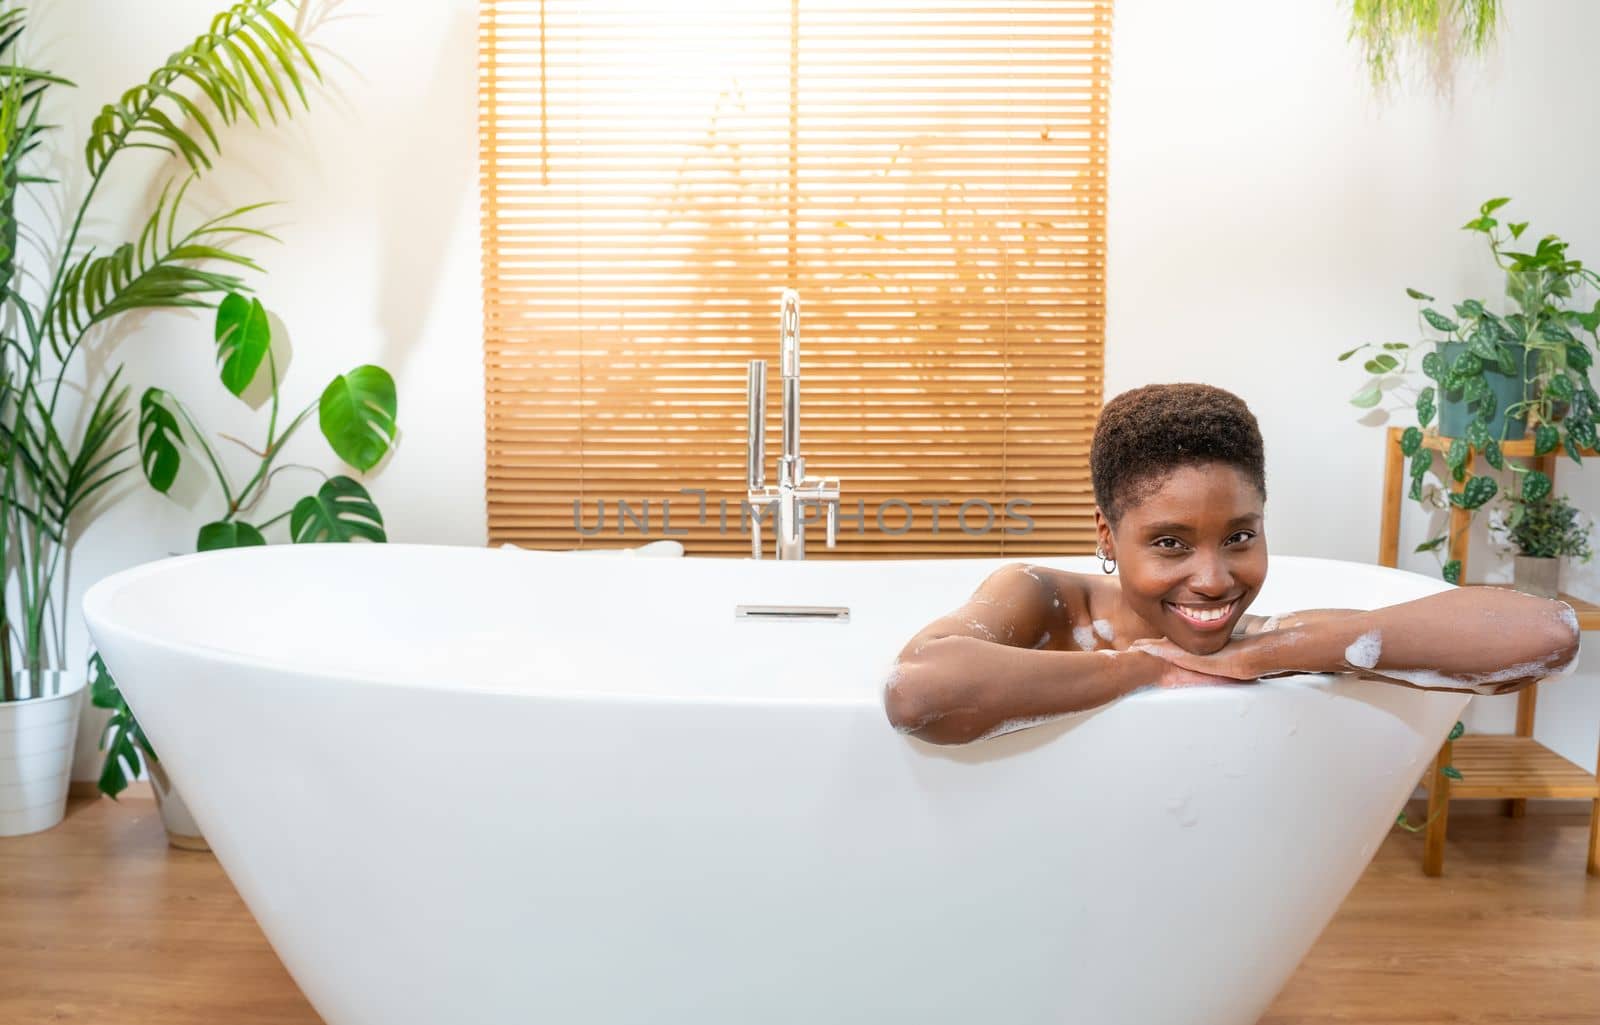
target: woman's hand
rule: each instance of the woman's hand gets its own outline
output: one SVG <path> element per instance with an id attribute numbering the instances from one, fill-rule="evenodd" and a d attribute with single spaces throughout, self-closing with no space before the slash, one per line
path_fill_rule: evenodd
<path id="1" fill-rule="evenodd" d="M 1175 680 L 1187 677 L 1195 682 L 1160 683 L 1161 686 L 1184 686 L 1211 683 L 1229 683 L 1252 682 L 1260 676 L 1258 655 L 1261 642 L 1255 637 L 1244 637 L 1232 640 L 1216 653 L 1205 655 L 1192 653 L 1166 638 L 1137 640 L 1130 645 L 1130 649 L 1153 655 L 1165 661 L 1172 671 L 1169 675 Z"/>
<path id="2" fill-rule="evenodd" d="M 1153 656 L 1161 660 L 1160 673 L 1154 685 L 1163 688 L 1177 688 L 1195 686 L 1233 685 L 1253 681 L 1254 677 L 1237 676 L 1223 670 L 1224 666 L 1216 663 L 1217 656 L 1195 656 L 1165 638 L 1158 640 L 1143 640 L 1134 642 L 1129 649 Z"/>

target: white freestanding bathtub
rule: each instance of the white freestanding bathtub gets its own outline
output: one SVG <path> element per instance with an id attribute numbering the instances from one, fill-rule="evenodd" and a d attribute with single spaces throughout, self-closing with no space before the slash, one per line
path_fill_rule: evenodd
<path id="1" fill-rule="evenodd" d="M 1248 686 L 1138 692 L 1102 709 L 955 749 L 896 734 L 881 709 L 881 683 L 898 648 L 924 623 L 959 604 L 1000 560 L 816 561 L 664 560 L 399 545 L 311 545 L 245 549 L 163 560 L 103 580 L 84 600 L 90 631 L 227 872 L 284 962 L 328 1025 L 786 1025 L 998 1022 L 1103 1025 L 1251 1025 L 1279 991 L 1363 870 L 1468 698 L 1347 677 L 1299 676 Z M 1389 605 L 1447 587 L 1417 574 L 1335 561 L 1277 557 L 1254 611 Z M 740 603 L 849 606 L 849 621 L 736 619 Z M 1089 558 L 1027 561 L 1098 573 Z"/>

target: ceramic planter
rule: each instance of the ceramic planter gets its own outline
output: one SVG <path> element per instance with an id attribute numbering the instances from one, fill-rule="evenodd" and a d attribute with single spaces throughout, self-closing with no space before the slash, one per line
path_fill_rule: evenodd
<path id="1" fill-rule="evenodd" d="M 147 761 L 147 768 L 170 845 L 179 849 L 194 851 L 210 851 L 209 847 L 182 798 L 159 762 Z"/>
<path id="2" fill-rule="evenodd" d="M 1505 441 L 1519 440 L 1525 436 L 1526 425 L 1524 416 L 1507 419 L 1505 414 L 1509 406 L 1524 399 L 1523 374 L 1504 375 L 1494 365 L 1486 368 L 1485 377 L 1496 399 L 1496 415 L 1488 424 L 1490 436 L 1500 440 L 1503 427 Z M 1463 437 L 1472 417 L 1460 392 L 1446 392 L 1441 386 L 1438 390 L 1438 430 L 1447 437 Z M 1452 362 L 1468 347 L 1464 342 L 1448 342 L 1440 345 L 1437 350 L 1447 363 Z M 1518 368 L 1524 367 L 1526 356 L 1525 346 L 1519 344 L 1508 344 Z"/>
<path id="3" fill-rule="evenodd" d="M 40 681 L 37 694 L 25 673 L 16 673 L 17 692 L 28 696 L 18 701 L 0 701 L 0 836 L 15 836 L 47 830 L 60 822 L 64 815 L 85 680 L 81 674 L 47 671 Z"/>
<path id="4" fill-rule="evenodd" d="M 1517 590 L 1547 598 L 1557 598 L 1559 591 L 1559 579 L 1562 559 L 1554 557 L 1540 557 L 1517 555 L 1514 559 L 1514 576 L 1513 585 Z"/>

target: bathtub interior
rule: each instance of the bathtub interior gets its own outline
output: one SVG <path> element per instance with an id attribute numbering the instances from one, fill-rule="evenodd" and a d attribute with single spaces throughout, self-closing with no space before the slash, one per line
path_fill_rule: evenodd
<path id="1" fill-rule="evenodd" d="M 1097 574 L 1098 561 L 1087 557 L 778 562 L 741 559 L 594 559 L 572 554 L 406 545 L 318 545 L 236 550 L 163 560 L 110 579 L 87 602 L 91 617 L 152 644 L 197 651 L 218 662 L 271 666 L 394 684 L 569 696 L 855 703 L 877 700 L 893 655 L 921 625 L 958 606 L 987 574 L 1010 560 Z M 1279 557 L 1252 611 L 1267 614 L 1312 607 L 1375 607 L 1429 594 L 1445 586 L 1414 574 L 1327 560 Z M 762 621 L 736 618 L 739 604 L 846 606 L 849 621 Z"/>

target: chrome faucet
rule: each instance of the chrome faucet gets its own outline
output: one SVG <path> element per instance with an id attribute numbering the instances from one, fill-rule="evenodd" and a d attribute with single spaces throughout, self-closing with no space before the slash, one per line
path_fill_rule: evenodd
<path id="1" fill-rule="evenodd" d="M 781 301 L 780 355 L 783 386 L 782 450 L 778 463 L 778 485 L 765 485 L 765 431 L 764 427 L 766 360 L 750 360 L 747 387 L 748 415 L 747 472 L 747 499 L 753 513 L 751 526 L 752 558 L 761 559 L 761 515 L 768 509 L 775 511 L 775 554 L 779 560 L 804 559 L 804 514 L 810 508 L 822 507 L 826 522 L 826 546 L 836 547 L 840 490 L 839 479 L 806 477 L 804 457 L 799 453 L 800 377 L 799 346 L 800 299 L 795 289 L 784 289 Z"/>

